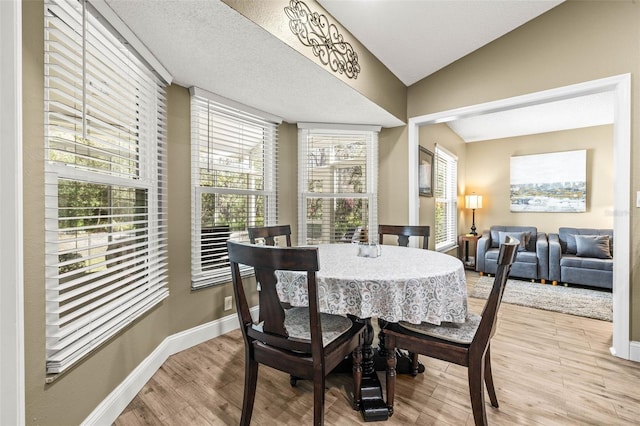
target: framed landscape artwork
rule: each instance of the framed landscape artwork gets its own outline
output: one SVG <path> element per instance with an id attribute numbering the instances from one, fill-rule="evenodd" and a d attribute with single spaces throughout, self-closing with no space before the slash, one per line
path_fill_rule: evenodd
<path id="1" fill-rule="evenodd" d="M 510 167 L 510 212 L 586 212 L 586 150 L 571 151 L 511 157 Z"/>
<path id="2" fill-rule="evenodd" d="M 419 183 L 418 187 L 420 196 L 433 197 L 433 179 L 434 153 L 419 145 L 418 169 L 419 173 L 418 180 L 419 178 Z"/>

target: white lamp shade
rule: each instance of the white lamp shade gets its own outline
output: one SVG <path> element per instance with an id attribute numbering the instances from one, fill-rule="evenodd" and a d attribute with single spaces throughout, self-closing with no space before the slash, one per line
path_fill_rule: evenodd
<path id="1" fill-rule="evenodd" d="M 482 196 L 473 194 L 471 195 L 466 195 L 465 198 L 465 207 L 471 209 L 477 209 L 482 208 Z"/>

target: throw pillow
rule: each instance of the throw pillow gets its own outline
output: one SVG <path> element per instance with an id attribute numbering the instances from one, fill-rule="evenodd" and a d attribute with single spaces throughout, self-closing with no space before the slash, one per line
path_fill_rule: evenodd
<path id="1" fill-rule="evenodd" d="M 610 253 L 610 243 L 608 235 L 575 235 L 576 247 L 576 255 L 580 257 L 589 257 L 605 259 L 611 259 L 612 257 Z"/>
<path id="2" fill-rule="evenodd" d="M 499 244 L 503 244 L 505 241 L 507 236 L 517 239 L 519 243 L 518 251 L 525 251 L 528 240 L 528 235 L 530 238 L 530 233 L 526 232 L 504 232 L 500 231 L 499 234 Z"/>
<path id="3" fill-rule="evenodd" d="M 576 234 L 567 234 L 566 239 L 566 252 L 569 254 L 576 254 L 577 250 L 576 245 Z"/>
<path id="4" fill-rule="evenodd" d="M 497 248 L 499 245 L 499 233 L 500 231 L 493 229 L 490 230 L 491 246 L 493 248 Z"/>

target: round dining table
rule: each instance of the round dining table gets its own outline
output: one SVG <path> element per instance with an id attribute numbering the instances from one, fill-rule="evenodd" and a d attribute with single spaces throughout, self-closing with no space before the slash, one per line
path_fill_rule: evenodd
<path id="1" fill-rule="evenodd" d="M 376 351 L 372 346 L 374 334 L 371 318 L 377 317 L 382 328 L 386 322 L 397 322 L 404 321 L 416 324 L 427 322 L 438 325 L 444 322 L 464 322 L 467 314 L 467 295 L 464 265 L 458 258 L 438 252 L 415 248 L 386 245 L 370 246 L 355 244 L 318 244 L 319 269 L 316 275 L 319 307 L 322 312 L 358 317 L 368 325 L 363 350 L 364 355 L 361 408 L 365 421 L 382 421 L 388 419 L 388 410 L 384 401 L 380 383 L 375 371 L 386 366 L 386 355 L 383 341 Z M 277 271 L 277 290 L 280 300 L 293 306 L 308 306 L 308 294 L 305 273 L 290 271 Z M 398 373 L 411 371 L 411 359 L 402 353 L 398 360 Z M 419 373 L 424 371 L 424 366 L 420 365 Z M 358 256 L 363 253 L 368 256 Z"/>
<path id="2" fill-rule="evenodd" d="M 464 265 L 458 258 L 434 251 L 415 248 L 386 245 L 379 245 L 380 253 L 377 257 L 358 257 L 360 246 L 356 244 L 326 244 L 317 246 L 319 255 L 319 270 L 316 275 L 320 311 L 333 314 L 351 315 L 361 318 L 377 317 L 388 322 L 404 321 L 416 324 L 426 322 L 438 325 L 442 322 L 464 322 L 467 314 L 467 294 Z M 308 306 L 308 297 L 305 274 L 281 271 L 278 275 L 279 282 L 277 288 L 280 300 L 295 306 Z"/>

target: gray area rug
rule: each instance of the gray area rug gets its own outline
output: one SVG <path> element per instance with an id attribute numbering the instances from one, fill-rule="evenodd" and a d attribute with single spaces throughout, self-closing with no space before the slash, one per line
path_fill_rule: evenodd
<path id="1" fill-rule="evenodd" d="M 540 309 L 564 313 L 612 322 L 612 293 L 603 291 L 580 288 L 557 286 L 509 279 L 506 285 L 502 302 Z M 472 291 L 470 297 L 486 299 L 494 281 L 493 277 L 482 276 L 478 278 L 477 282 Z"/>

